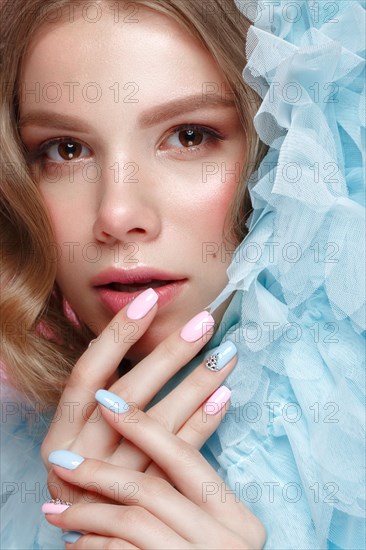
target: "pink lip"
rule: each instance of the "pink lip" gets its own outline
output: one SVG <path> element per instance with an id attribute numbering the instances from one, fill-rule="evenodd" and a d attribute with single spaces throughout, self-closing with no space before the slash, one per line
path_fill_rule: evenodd
<path id="1" fill-rule="evenodd" d="M 104 306 L 114 314 L 118 312 L 143 291 L 143 289 L 132 292 L 124 292 L 111 289 L 104 286 L 113 283 L 127 284 L 142 283 L 146 283 L 148 287 L 148 281 L 160 280 L 163 281 L 171 281 L 170 283 L 160 287 L 153 287 L 159 298 L 158 304 L 159 308 L 163 307 L 169 303 L 179 294 L 187 280 L 187 279 L 175 274 L 163 272 L 154 269 L 142 268 L 136 268 L 127 270 L 112 268 L 94 277 L 91 282 L 96 289 L 100 299 Z"/>
<path id="2" fill-rule="evenodd" d="M 99 274 L 91 280 L 91 284 L 94 286 L 106 285 L 112 283 L 130 284 L 137 283 L 144 283 L 150 280 L 179 281 L 183 280 L 185 278 L 176 274 L 159 271 L 153 268 L 135 268 L 126 270 L 126 269 L 111 268 Z"/>

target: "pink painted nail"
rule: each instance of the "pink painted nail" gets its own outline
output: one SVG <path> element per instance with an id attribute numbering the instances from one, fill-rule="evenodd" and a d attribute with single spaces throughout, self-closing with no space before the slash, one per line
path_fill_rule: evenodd
<path id="1" fill-rule="evenodd" d="M 58 499 L 54 500 L 52 500 L 43 504 L 42 507 L 42 512 L 45 514 L 59 514 L 66 510 L 72 503 Z"/>
<path id="2" fill-rule="evenodd" d="M 126 313 L 128 318 L 134 320 L 140 320 L 151 310 L 158 300 L 158 295 L 151 287 L 138 295 L 130 304 L 128 308 Z"/>
<path id="3" fill-rule="evenodd" d="M 213 318 L 207 311 L 203 311 L 197 315 L 186 324 L 181 331 L 180 335 L 185 341 L 190 342 L 194 342 L 201 338 L 211 327 L 213 327 L 215 322 Z"/>
<path id="4" fill-rule="evenodd" d="M 206 402 L 204 406 L 204 412 L 209 415 L 214 415 L 220 412 L 230 398 L 232 392 L 225 386 L 222 386 L 216 390 L 209 398 Z"/>

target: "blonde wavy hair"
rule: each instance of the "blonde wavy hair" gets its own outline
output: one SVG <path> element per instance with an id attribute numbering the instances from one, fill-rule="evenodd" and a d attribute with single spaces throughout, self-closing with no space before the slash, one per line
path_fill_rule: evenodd
<path id="1" fill-rule="evenodd" d="M 52 407 L 56 405 L 73 366 L 95 334 L 80 320 L 76 323 L 65 310 L 64 300 L 56 282 L 57 262 L 49 260 L 49 244 L 55 241 L 41 194 L 25 159 L 25 150 L 18 131 L 19 83 L 23 60 L 30 41 L 42 23 L 51 20 L 55 11 L 72 6 L 73 0 L 5 0 L 2 5 L 1 78 L 0 134 L 1 140 L 2 170 L 0 192 L 0 224 L 2 239 L 1 331 L 3 346 L 3 360 L 8 381 L 32 402 Z M 252 120 L 261 100 L 243 83 L 242 72 L 245 65 L 245 39 L 250 23 L 237 9 L 233 0 L 211 0 L 207 2 L 192 0 L 134 0 L 133 5 L 151 8 L 175 19 L 202 42 L 221 68 L 233 92 L 238 113 L 246 136 L 247 148 L 247 162 L 230 213 L 233 233 L 238 241 L 242 240 L 247 230 L 245 225 L 251 206 L 246 183 L 250 174 L 259 163 L 265 151 L 256 134 Z M 108 4 L 108 0 L 99 0 L 93 4 Z"/>

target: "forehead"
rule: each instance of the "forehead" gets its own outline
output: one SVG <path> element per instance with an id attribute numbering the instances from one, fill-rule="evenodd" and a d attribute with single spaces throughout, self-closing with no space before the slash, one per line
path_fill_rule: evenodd
<path id="1" fill-rule="evenodd" d="M 208 82 L 222 83 L 225 79 L 221 71 L 205 47 L 178 22 L 167 16 L 149 8 L 140 6 L 131 22 L 127 17 L 117 17 L 106 2 L 101 5 L 100 17 L 96 22 L 91 22 L 91 12 L 88 16 L 80 8 L 74 11 L 72 19 L 65 17 L 64 20 L 42 25 L 33 36 L 22 65 L 21 80 L 26 87 L 38 86 L 42 89 L 54 83 L 54 96 L 57 86 L 68 91 L 73 86 L 74 90 L 95 83 L 96 94 L 98 85 L 105 94 L 117 83 L 119 88 L 133 84 L 139 89 L 140 100 L 160 99 L 162 94 L 180 92 L 193 87 L 197 93 Z M 27 103 L 32 101 L 31 95 L 27 96 Z M 41 92 L 40 99 L 45 98 Z M 112 96 L 112 89 L 108 94 Z"/>

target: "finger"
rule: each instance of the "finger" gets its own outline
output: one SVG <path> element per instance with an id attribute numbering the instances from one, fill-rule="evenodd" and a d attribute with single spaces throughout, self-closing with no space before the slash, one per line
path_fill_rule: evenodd
<path id="1" fill-rule="evenodd" d="M 77 436 L 95 408 L 94 393 L 100 387 L 104 387 L 108 380 L 116 370 L 126 352 L 146 331 L 153 319 L 157 311 L 157 307 L 154 301 L 157 295 L 151 288 L 137 296 L 133 303 L 152 307 L 142 319 L 129 319 L 129 305 L 119 312 L 102 332 L 95 342 L 88 348 L 75 365 L 61 398 L 52 426 L 47 435 L 42 446 L 47 456 L 50 451 L 60 445 L 60 441 L 71 441 Z M 135 332 L 134 338 L 129 337 L 131 333 L 131 324 Z"/>
<path id="2" fill-rule="evenodd" d="M 177 433 L 178 437 L 196 449 L 199 450 L 207 440 L 216 430 L 224 418 L 230 405 L 230 401 L 231 391 L 225 386 L 220 386 L 190 418 Z"/>
<path id="3" fill-rule="evenodd" d="M 206 361 L 200 364 L 183 382 L 156 405 L 149 409 L 147 414 L 174 433 L 187 421 L 202 402 L 209 395 L 217 388 L 233 369 L 236 363 L 237 355 L 237 349 L 231 341 L 227 341 L 212 352 L 210 359 L 217 357 L 219 370 L 213 372 L 206 365 Z M 111 459 L 112 463 L 143 471 L 148 467 L 150 460 L 144 453 L 139 453 L 132 444 L 124 441 L 123 445 L 117 447 Z M 200 448 L 206 439 L 203 430 L 200 446 L 194 444 L 195 448 Z M 191 424 L 191 430 L 196 426 Z"/>
<path id="4" fill-rule="evenodd" d="M 202 540 L 202 532 L 206 533 L 205 538 L 207 542 L 214 542 L 219 534 L 217 522 L 205 512 L 173 488 L 167 481 L 106 463 L 95 459 L 85 459 L 80 463 L 80 456 L 68 451 L 57 451 L 51 454 L 52 461 L 60 463 L 69 468 L 70 464 L 64 460 L 78 461 L 79 465 L 72 470 L 55 466 L 57 473 L 71 483 L 84 487 L 90 484 L 91 479 L 102 495 L 109 498 L 113 495 L 115 500 L 126 506 L 120 506 L 121 510 L 133 509 L 132 517 L 137 521 L 136 514 L 143 522 L 144 516 L 139 510 L 143 510 L 169 528 L 175 533 L 192 542 Z M 116 536 L 126 539 L 136 544 L 138 539 L 131 539 L 126 531 L 112 532 L 102 532 L 97 526 L 93 519 L 98 509 L 95 503 L 86 515 L 87 523 L 79 518 L 68 524 L 68 510 L 74 512 L 85 505 L 77 504 L 61 514 L 65 519 L 54 524 L 60 527 L 70 529 L 78 529 Z M 158 527 L 156 522 L 152 520 L 150 516 L 146 516 L 147 524 L 141 523 L 147 529 Z M 125 516 L 126 511 L 121 513 L 120 521 L 127 521 L 130 516 Z M 106 513 L 107 508 L 100 508 L 101 512 Z"/>
<path id="5" fill-rule="evenodd" d="M 90 483 L 87 489 L 81 488 L 66 482 L 58 476 L 57 476 L 52 467 L 48 475 L 47 486 L 52 499 L 64 501 L 74 504 L 78 502 L 90 503 L 99 502 L 112 502 L 112 500 L 105 497 L 98 492 L 98 487 Z"/>
<path id="6" fill-rule="evenodd" d="M 217 399 L 220 399 L 219 395 L 222 390 L 220 389 L 208 399 L 205 404 L 200 407 L 176 434 L 178 437 L 195 448 L 200 449 L 207 440 L 215 431 L 224 417 L 230 405 L 230 400 L 227 401 L 221 409 L 217 404 Z M 168 477 L 159 466 L 152 462 L 144 472 L 152 476 L 161 477 L 170 481 Z"/>
<path id="7" fill-rule="evenodd" d="M 147 454 L 165 473 L 177 489 L 191 501 L 200 506 L 212 516 L 224 521 L 226 526 L 232 526 L 233 530 L 239 524 L 243 524 L 243 511 L 246 519 L 254 524 L 257 518 L 243 505 L 237 505 L 241 502 L 237 495 L 226 486 L 216 472 L 196 449 L 170 432 L 139 409 L 134 411 L 134 422 L 129 422 L 130 411 L 123 412 L 121 406 L 119 414 L 108 409 L 106 404 L 102 409 L 103 415 L 119 432 Z M 222 396 L 223 402 L 227 402 L 228 394 Z M 202 493 L 206 489 L 206 498 L 203 502 Z M 210 484 L 210 494 L 207 493 L 208 484 Z M 222 498 L 224 489 L 225 499 Z"/>
<path id="8" fill-rule="evenodd" d="M 82 492 L 79 488 L 74 485 L 68 483 L 55 474 L 53 467 L 48 471 L 47 487 L 52 499 L 57 500 L 57 499 L 73 503 L 82 499 Z"/>
<path id="9" fill-rule="evenodd" d="M 172 376 L 192 359 L 206 343 L 213 331 L 214 319 L 205 311 L 197 315 L 182 328 L 176 331 L 156 347 L 154 351 L 109 388 L 118 395 L 122 393 L 127 401 L 136 403 L 139 408 L 144 408 Z M 110 455 L 115 449 L 118 442 L 118 434 L 112 434 L 106 430 L 104 421 L 93 417 L 85 426 L 78 438 L 77 451 L 99 459 Z M 143 454 L 126 445 L 117 447 L 113 462 L 130 468 L 144 470 L 149 461 Z M 197 400 L 191 399 L 189 404 L 183 407 L 183 411 L 179 413 L 179 420 L 175 424 L 182 424 L 199 405 L 205 397 L 209 395 L 210 389 L 198 400 L 198 389 L 196 389 Z M 90 441 L 99 440 L 98 450 L 100 455 L 90 454 Z M 163 423 L 166 415 L 160 414 L 160 418 Z M 208 374 L 214 376 L 206 369 Z"/>
<path id="10" fill-rule="evenodd" d="M 138 547 L 130 543 L 119 538 L 107 537 L 91 534 L 87 534 L 82 536 L 75 542 L 71 544 L 66 543 L 65 545 L 67 550 L 105 550 L 103 549 L 112 550 L 139 550 Z"/>
<path id="11" fill-rule="evenodd" d="M 161 479 L 151 478 L 140 473 L 122 469 L 108 464 L 87 460 L 88 464 L 104 465 L 102 467 L 94 466 L 94 469 L 86 470 L 84 463 L 71 473 L 67 472 L 62 474 L 71 483 L 83 484 L 89 479 L 93 479 L 100 487 L 101 493 L 108 497 L 112 497 L 128 505 L 125 488 L 131 485 L 132 475 L 138 495 L 138 504 L 148 510 L 166 524 L 170 526 L 178 533 L 189 540 L 200 540 L 203 528 L 207 534 L 205 539 L 213 537 L 212 542 L 219 536 L 216 524 L 209 515 L 186 499 L 178 492 L 169 493 L 166 482 Z M 224 484 L 214 470 L 207 464 L 199 453 L 199 460 L 192 464 L 191 446 L 187 446 L 183 456 L 187 457 L 187 448 L 190 456 L 189 467 L 186 472 L 181 472 L 174 459 L 174 454 L 169 458 L 172 462 L 170 472 L 160 462 L 160 466 L 176 486 L 185 484 L 185 474 L 190 481 L 195 477 L 196 504 L 202 506 L 202 492 L 204 483 L 219 489 Z M 124 416 L 125 424 L 134 424 L 135 431 L 141 431 L 141 426 L 144 422 L 147 429 L 155 431 L 156 445 L 160 444 L 156 432 L 164 432 L 171 438 L 178 440 L 176 436 L 172 435 L 145 414 L 138 410 L 126 415 L 117 415 L 119 419 Z M 206 406 L 219 403 L 219 410 L 227 402 L 230 392 L 223 397 L 211 396 L 208 403 L 194 415 L 191 424 L 182 429 L 183 436 L 192 438 L 192 432 L 197 432 L 197 426 L 203 423 L 203 410 L 208 410 Z M 217 426 L 219 419 L 208 413 L 207 431 L 212 432 Z M 115 486 L 119 478 L 118 488 L 122 491 L 120 495 L 111 494 L 111 488 Z M 205 430 L 199 429 L 199 436 L 195 436 L 195 444 L 200 444 Z M 194 475 L 198 463 L 202 467 L 201 479 Z M 238 518 L 242 524 L 243 516 L 242 511 L 233 523 L 236 526 Z M 221 494 L 215 497 L 222 503 Z M 181 479 L 177 484 L 177 473 Z M 117 426 L 121 428 L 121 423 L 117 421 Z M 113 424 L 116 428 L 116 419 Z M 229 516 L 232 515 L 229 507 Z M 170 506 L 165 506 L 168 501 Z M 237 501 L 233 499 L 232 504 Z"/>
<path id="12" fill-rule="evenodd" d="M 105 537 L 119 538 L 140 549 L 156 549 L 169 550 L 173 548 L 179 550 L 187 550 L 187 541 L 177 534 L 170 528 L 145 509 L 138 506 L 126 506 L 107 504 L 78 504 L 69 508 L 64 512 L 58 515 L 47 515 L 46 519 L 52 524 L 60 528 L 70 531 L 89 531 Z"/>
<path id="13" fill-rule="evenodd" d="M 210 357 L 203 362 L 187 376 L 184 380 L 156 405 L 149 410 L 148 414 L 160 423 L 168 428 L 171 432 L 176 433 L 206 399 L 223 383 L 225 379 L 235 367 L 237 359 L 237 350 L 235 345 L 231 341 L 227 341 L 211 352 Z M 208 361 L 213 362 L 218 356 L 220 363 L 219 362 L 220 369 L 215 371 L 210 370 L 207 366 Z"/>
<path id="14" fill-rule="evenodd" d="M 207 311 L 203 311 L 190 320 L 184 327 L 174 332 L 162 342 L 144 359 L 123 377 L 114 383 L 110 390 L 114 393 L 123 395 L 125 400 L 137 403 L 139 408 L 143 409 L 172 376 L 190 361 L 202 348 L 213 334 L 214 319 Z M 145 381 L 142 385 L 141 380 Z"/>
<path id="15" fill-rule="evenodd" d="M 200 502 L 199 484 L 194 488 L 197 478 L 191 470 L 193 466 L 203 480 L 212 477 L 219 482 L 219 477 L 203 458 L 198 451 L 162 426 L 148 415 L 135 407 L 127 409 L 128 405 L 120 398 L 110 392 L 98 392 L 97 397 L 101 405 L 101 412 L 108 422 L 123 436 L 147 454 L 153 462 L 163 469 L 177 487 L 190 497 L 185 490 L 187 486 L 196 493 L 192 499 L 196 503 Z M 229 389 L 221 405 L 221 407 L 226 403 L 230 395 Z M 184 479 L 187 474 L 188 480 Z"/>
<path id="16" fill-rule="evenodd" d="M 177 433 L 178 437 L 190 444 L 199 450 L 217 428 L 226 413 L 229 403 L 224 404 L 222 409 L 222 395 L 223 389 L 220 388 L 210 396 L 204 404 L 194 413 Z M 140 471 L 145 471 L 152 475 L 165 479 L 169 479 L 167 475 L 155 464 L 151 463 L 151 458 L 139 449 L 131 442 L 125 439 L 119 447 L 115 451 L 109 460 L 112 464 L 119 465 Z M 161 419 L 159 414 L 159 419 L 154 418 L 164 426 L 167 422 L 163 419 Z M 151 408 L 147 413 L 149 416 L 154 417 Z M 172 414 L 167 411 L 167 415 Z M 175 403 L 175 410 L 177 408 Z"/>

